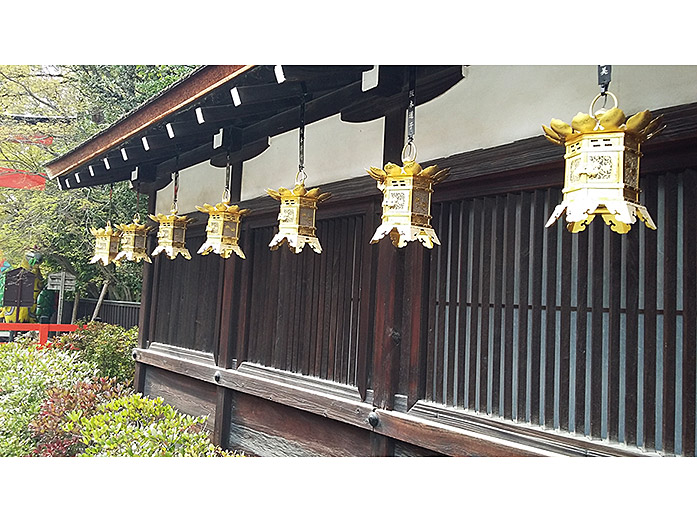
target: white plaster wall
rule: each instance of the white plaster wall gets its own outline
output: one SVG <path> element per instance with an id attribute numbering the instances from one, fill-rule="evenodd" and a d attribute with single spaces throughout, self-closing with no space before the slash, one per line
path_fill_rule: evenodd
<path id="1" fill-rule="evenodd" d="M 214 205 L 221 201 L 225 180 L 225 168 L 218 168 L 211 166 L 211 162 L 207 161 L 180 171 L 179 175 L 178 208 L 178 214 L 182 215 L 197 211 L 196 206 L 202 206 L 205 202 Z M 172 183 L 157 193 L 156 204 L 156 213 L 169 214 L 172 205 L 174 184 Z"/>
<path id="2" fill-rule="evenodd" d="M 380 119 L 363 123 L 352 123 L 342 122 L 338 114 L 323 120 L 307 125 L 305 131 L 305 155 L 304 170 L 307 176 L 305 184 L 309 188 L 335 181 L 364 175 L 369 166 L 380 166 L 382 159 L 382 149 L 384 121 Z M 241 196 L 243 200 L 265 195 L 267 187 L 276 190 L 281 186 L 291 188 L 294 184 L 298 168 L 299 131 L 296 129 L 271 138 L 271 145 L 264 153 L 244 163 L 241 190 Z"/>
<path id="3" fill-rule="evenodd" d="M 491 147 L 542 134 L 541 124 L 548 125 L 553 117 L 569 122 L 579 112 L 588 112 L 590 104 L 600 90 L 597 84 L 597 65 L 579 66 L 480 66 L 474 65 L 467 68 L 466 78 L 441 96 L 416 108 L 416 123 L 415 138 L 420 162 L 461 152 Z M 609 90 L 618 97 L 618 107 L 628 116 L 645 109 L 653 110 L 697 101 L 697 66 L 625 66 L 617 65 L 613 67 Z M 596 105 L 596 109 L 602 106 L 602 98 Z"/>
<path id="4" fill-rule="evenodd" d="M 497 65 L 472 65 L 467 68 L 466 78 L 442 95 L 416 109 L 415 141 L 418 151 L 417 161 L 423 164 L 430 160 L 472 150 L 491 147 L 542 134 L 541 126 L 556 117 L 569 122 L 577 112 L 588 112 L 590 103 L 599 91 L 596 65 L 555 66 Z M 370 166 L 381 167 L 384 120 L 380 119 L 359 124 L 342 122 L 336 115 L 306 126 L 305 157 L 306 186 L 314 187 L 343 179 L 365 175 L 365 169 Z M 617 96 L 620 108 L 629 116 L 643 109 L 653 110 L 697 101 L 697 66 L 630 66 L 614 65 L 612 71 L 611 92 Z M 298 165 L 298 129 L 271 138 L 271 146 L 261 155 L 244 163 L 241 188 L 243 200 L 266 194 L 265 188 L 293 187 Z M 224 182 L 224 168 L 215 168 L 205 162 L 180 172 L 179 213 L 183 214 L 194 211 L 196 205 L 218 203 Z M 171 204 L 172 184 L 158 193 L 157 212 L 168 212 Z"/>

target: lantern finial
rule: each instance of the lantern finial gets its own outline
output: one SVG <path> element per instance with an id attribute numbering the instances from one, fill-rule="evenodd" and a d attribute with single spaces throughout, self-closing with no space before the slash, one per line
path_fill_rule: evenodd
<path id="1" fill-rule="evenodd" d="M 567 230 L 575 233 L 584 230 L 596 215 L 601 215 L 606 223 L 614 231 L 621 234 L 628 232 L 638 216 L 650 229 L 657 229 L 646 208 L 639 203 L 639 175 L 640 145 L 663 130 L 662 116 L 653 118 L 649 110 L 642 111 L 627 119 L 623 111 L 617 107 L 617 98 L 611 92 L 607 91 L 597 95 L 590 105 L 589 113 L 578 113 L 572 120 L 570 125 L 558 119 L 551 119 L 550 127 L 542 126 L 546 138 L 553 143 L 566 146 L 565 163 L 565 181 L 562 201 L 555 209 L 545 226 L 550 226 L 566 211 Z M 614 108 L 593 111 L 594 106 L 600 97 L 609 95 L 614 101 Z"/>

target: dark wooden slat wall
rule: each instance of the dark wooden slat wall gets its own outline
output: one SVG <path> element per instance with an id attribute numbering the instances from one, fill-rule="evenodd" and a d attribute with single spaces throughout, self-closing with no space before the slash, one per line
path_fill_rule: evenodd
<path id="1" fill-rule="evenodd" d="M 617 235 L 598 217 L 577 236 L 567 232 L 562 221 L 547 229 L 542 226 L 562 195 L 554 188 L 497 196 L 435 204 L 434 225 L 444 245 L 431 251 L 429 336 L 426 399 L 452 406 L 552 428 L 671 454 L 695 455 L 695 363 L 697 287 L 695 282 L 697 211 L 692 210 L 697 183 L 694 171 L 645 178 L 645 202 L 661 231 L 653 231 L 638 221 L 626 235 Z M 455 290 L 459 293 L 458 312 L 453 314 Z"/>
<path id="2" fill-rule="evenodd" d="M 319 257 L 307 247 L 300 256 L 290 253 L 285 245 L 272 253 L 267 246 L 276 229 L 263 219 L 245 224 L 242 242 L 247 258 L 227 270 L 218 256 L 193 256 L 191 260 L 157 258 L 152 271 L 153 316 L 149 318 L 151 340 L 215 353 L 217 349 L 218 302 L 234 296 L 239 300 L 232 327 L 228 326 L 226 361 L 247 361 L 357 386 L 364 398 L 368 387 L 378 391 L 381 402 L 390 407 L 391 391 L 406 395 L 410 406 L 419 398 L 454 407 L 658 451 L 688 455 L 695 454 L 695 364 L 697 292 L 694 270 L 697 259 L 697 212 L 693 204 L 697 190 L 697 173 L 687 171 L 644 177 L 642 198 L 661 230 L 653 231 L 638 222 L 627 235 L 616 235 L 598 217 L 579 235 L 568 234 L 561 220 L 546 230 L 543 224 L 562 196 L 558 189 L 541 189 L 437 202 L 433 207 L 433 223 L 442 245 L 430 250 L 410 245 L 411 254 L 393 248 L 385 238 L 378 246 L 368 244 L 379 218 L 379 204 L 362 202 L 317 219 L 318 235 L 325 251 Z M 387 385 L 373 355 L 372 321 L 383 306 L 374 290 L 382 285 L 389 296 L 399 296 L 391 311 L 402 331 L 388 335 L 397 352 L 379 356 L 400 372 Z M 397 271 L 378 265 L 381 251 L 401 269 Z M 388 280 L 398 276 L 406 291 L 387 288 Z M 224 286 L 229 274 L 235 274 L 237 290 Z M 192 234 L 191 250 L 203 240 Z M 424 278 L 410 276 L 420 266 Z"/>

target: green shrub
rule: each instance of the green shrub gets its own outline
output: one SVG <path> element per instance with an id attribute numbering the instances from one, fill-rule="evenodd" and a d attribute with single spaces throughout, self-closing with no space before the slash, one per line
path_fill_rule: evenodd
<path id="1" fill-rule="evenodd" d="M 68 388 L 54 387 L 47 391 L 47 396 L 42 403 L 38 415 L 29 423 L 29 429 L 37 444 L 31 455 L 40 456 L 74 456 L 85 449 L 79 431 L 66 431 L 63 426 L 66 421 L 68 412 L 78 409 L 86 415 L 94 414 L 98 405 L 132 392 L 114 379 L 100 378 L 93 382 L 79 382 Z"/>
<path id="2" fill-rule="evenodd" d="M 38 413 L 42 402 L 46 396 L 46 390 L 52 387 L 68 387 L 79 381 L 87 381 L 97 373 L 94 364 L 79 359 L 77 352 L 41 350 L 40 346 L 27 343 L 7 343 L 0 345 L 0 456 L 21 456 L 30 453 L 35 445 L 29 429 L 29 423 Z"/>
<path id="3" fill-rule="evenodd" d="M 190 457 L 235 456 L 213 445 L 203 430 L 205 418 L 186 415 L 178 412 L 160 398 L 150 399 L 137 394 L 118 398 L 108 403 L 97 405 L 95 414 L 89 415 L 79 409 L 67 414 L 68 421 L 63 428 L 67 432 L 75 433 L 80 432 L 85 450 L 80 456 L 129 456 L 152 457 L 162 456 L 179 457 Z"/>
<path id="4" fill-rule="evenodd" d="M 132 350 L 137 346 L 138 327 L 126 329 L 120 326 L 107 324 L 99 322 L 91 322 L 74 332 L 65 334 L 51 343 L 47 344 L 47 348 L 77 350 L 80 359 L 92 363 L 97 366 L 99 376 L 116 379 L 125 384 L 132 384 L 135 368 L 135 363 L 132 357 Z"/>

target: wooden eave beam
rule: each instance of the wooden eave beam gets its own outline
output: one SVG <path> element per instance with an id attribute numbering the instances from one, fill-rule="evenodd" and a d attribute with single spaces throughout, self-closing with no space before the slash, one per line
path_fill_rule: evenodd
<path id="1" fill-rule="evenodd" d="M 92 139 L 46 165 L 47 172 L 50 179 L 76 170 L 83 165 L 100 157 L 110 150 L 143 132 L 193 103 L 203 98 L 226 83 L 256 66 L 250 65 L 222 65 L 218 66 L 205 66 L 197 73 L 185 79 L 177 86 L 149 102 L 123 119 L 100 133 Z"/>

